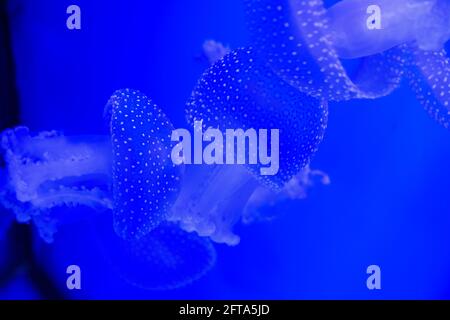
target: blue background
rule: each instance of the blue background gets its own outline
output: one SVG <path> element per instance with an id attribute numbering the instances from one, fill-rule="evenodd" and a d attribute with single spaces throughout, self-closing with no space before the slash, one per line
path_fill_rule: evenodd
<path id="1" fill-rule="evenodd" d="M 331 185 L 314 189 L 306 200 L 292 203 L 284 207 L 282 215 L 276 221 L 237 228 L 242 242 L 236 248 L 217 244 L 218 260 L 213 270 L 200 280 L 185 288 L 169 291 L 142 291 L 119 283 L 106 285 L 89 276 L 92 261 L 85 269 L 86 279 L 94 281 L 80 292 L 61 292 L 69 297 L 108 298 L 308 299 L 450 298 L 450 166 L 450 133 L 430 119 L 405 83 L 401 88 L 386 98 L 370 101 L 354 101 L 330 104 L 329 126 L 325 138 L 311 166 L 326 172 L 331 176 Z M 10 20 L 21 110 L 21 122 L 34 130 L 60 129 L 69 134 L 107 133 L 106 127 L 102 119 L 103 107 L 114 90 L 125 87 L 140 89 L 151 97 L 166 113 L 177 127 L 184 126 L 184 104 L 195 84 L 207 65 L 201 57 L 203 41 L 215 39 L 233 48 L 249 45 L 243 7 L 242 0 L 89 1 L 41 0 L 11 0 L 10 5 Z M 65 287 L 65 261 L 74 263 L 84 255 L 89 257 L 90 236 L 81 228 L 76 237 L 68 237 L 61 248 L 53 248 L 52 259 L 38 254 L 38 259 L 45 260 L 46 271 L 57 286 Z M 32 298 L 44 296 L 29 279 L 29 266 L 22 266 L 8 282 L 0 287 L 0 298 Z M 69 31 L 66 27 L 66 7 L 75 3 L 82 8 L 82 31 Z M 372 264 L 380 265 L 382 272 L 382 291 L 369 291 L 366 287 L 366 267 Z"/>

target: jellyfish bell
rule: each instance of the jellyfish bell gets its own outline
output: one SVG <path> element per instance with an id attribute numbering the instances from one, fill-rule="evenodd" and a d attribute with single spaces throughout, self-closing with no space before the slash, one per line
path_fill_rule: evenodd
<path id="1" fill-rule="evenodd" d="M 275 192 L 279 192 L 284 186 L 290 180 L 307 165 L 321 142 L 327 123 L 327 102 L 309 96 L 297 90 L 282 80 L 266 66 L 254 52 L 252 48 L 234 50 L 206 71 L 194 90 L 186 108 L 188 122 L 192 125 L 197 121 L 202 121 L 204 129 L 213 128 L 223 132 L 230 128 L 246 130 L 251 128 L 258 129 L 279 129 L 279 171 L 274 175 L 261 175 L 262 164 L 228 165 L 198 165 L 186 166 L 186 172 L 182 183 L 181 192 L 171 211 L 170 221 L 178 221 L 185 230 L 195 231 L 204 236 L 209 236 L 213 241 L 235 245 L 239 242 L 239 237 L 233 233 L 233 226 L 241 219 L 243 209 L 251 196 L 258 186 L 263 185 Z"/>
<path id="2" fill-rule="evenodd" d="M 173 204 L 178 194 L 179 181 L 182 173 L 182 166 L 176 166 L 171 162 L 170 153 L 173 146 L 170 137 L 172 125 L 159 108 L 153 104 L 145 95 L 136 90 L 124 89 L 115 92 L 109 101 L 106 113 L 110 118 L 111 136 L 67 136 L 54 132 L 43 132 L 33 135 L 25 126 L 7 130 L 1 135 L 1 147 L 7 170 L 0 170 L 0 202 L 5 208 L 14 212 L 18 221 L 24 223 L 32 221 L 44 241 L 53 245 L 45 245 L 51 255 L 64 253 L 77 237 L 84 237 L 87 225 L 98 222 L 96 236 L 103 245 L 103 255 L 113 263 L 119 275 L 135 286 L 147 289 L 170 289 L 185 285 L 199 278 L 213 266 L 215 259 L 215 252 L 209 240 L 181 230 L 178 225 L 166 223 L 166 213 Z M 94 256 L 99 254 L 93 248 L 88 253 Z M 83 255 L 86 250 L 84 246 L 78 254 Z M 77 206 L 77 210 L 69 210 L 73 206 Z"/>
<path id="3" fill-rule="evenodd" d="M 249 224 L 257 222 L 261 222 L 270 221 L 282 215 L 283 210 L 282 205 L 288 203 L 292 200 L 301 200 L 307 198 L 308 194 L 311 189 L 321 185 L 326 186 L 331 183 L 330 177 L 324 172 L 320 170 L 313 169 L 308 164 L 297 174 L 286 183 L 280 191 L 276 192 L 265 186 L 261 185 L 257 187 L 248 200 L 244 208 L 242 216 L 242 222 L 245 224 Z"/>
<path id="4" fill-rule="evenodd" d="M 175 144 L 171 140 L 171 134 L 174 129 L 170 121 L 165 115 L 160 108 L 153 104 L 149 98 L 137 90 L 124 89 L 116 91 L 112 96 L 107 106 L 108 112 L 111 116 L 111 135 L 113 150 L 113 171 L 114 227 L 117 233 L 124 239 L 138 239 L 156 228 L 160 223 L 166 219 L 166 213 L 178 195 L 180 179 L 184 167 L 175 165 L 171 159 L 171 151 Z"/>

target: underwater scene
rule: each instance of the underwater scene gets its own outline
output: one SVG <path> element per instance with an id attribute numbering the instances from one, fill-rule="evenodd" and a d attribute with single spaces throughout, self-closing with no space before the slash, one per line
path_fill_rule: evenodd
<path id="1" fill-rule="evenodd" d="M 352 299 L 450 299 L 450 101 L 450 56 L 445 52 L 450 35 L 450 0 L 137 0 L 123 1 L 89 0 L 0 0 L 0 299 L 212 299 L 267 299 L 271 300 Z"/>

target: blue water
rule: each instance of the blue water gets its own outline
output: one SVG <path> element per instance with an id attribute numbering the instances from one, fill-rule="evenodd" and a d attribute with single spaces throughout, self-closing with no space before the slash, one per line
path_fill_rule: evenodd
<path id="1" fill-rule="evenodd" d="M 44 244 L 36 235 L 35 256 L 65 296 L 76 298 L 292 299 L 339 298 L 371 299 L 414 298 L 437 299 L 450 298 L 450 200 L 447 193 L 450 188 L 450 133 L 427 115 L 408 86 L 404 83 L 393 94 L 381 99 L 330 103 L 329 123 L 324 140 L 311 164 L 331 177 L 331 185 L 313 189 L 307 199 L 286 204 L 280 217 L 272 222 L 238 227 L 241 243 L 234 247 L 216 244 L 217 260 L 211 271 L 194 283 L 175 290 L 147 291 L 128 285 L 91 251 L 94 241 L 83 223 L 63 229 L 53 245 Z M 21 110 L 21 122 L 35 131 L 53 129 L 63 130 L 67 134 L 105 134 L 108 129 L 102 117 L 104 104 L 115 89 L 129 87 L 144 91 L 161 107 L 177 128 L 184 126 L 184 105 L 207 64 L 201 57 L 203 40 L 214 39 L 235 48 L 247 45 L 250 38 L 245 24 L 244 7 L 240 0 L 140 1 L 75 1 L 82 9 L 82 31 L 71 31 L 65 29 L 66 9 L 73 1 L 49 0 L 41 1 L 13 0 L 10 15 Z M 0 298 L 33 298 L 41 296 L 26 277 L 19 275 L 0 287 Z M 79 263 L 83 271 L 83 289 L 77 292 L 65 290 L 65 266 Z M 366 286 L 366 267 L 373 264 L 380 265 L 382 272 L 382 290 L 369 291 Z"/>

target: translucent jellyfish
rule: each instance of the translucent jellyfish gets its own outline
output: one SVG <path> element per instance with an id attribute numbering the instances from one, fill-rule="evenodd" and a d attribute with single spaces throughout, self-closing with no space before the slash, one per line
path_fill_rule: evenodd
<path id="1" fill-rule="evenodd" d="M 9 272 L 14 267 L 17 262 L 16 260 L 17 258 L 14 252 L 13 240 L 11 236 L 11 227 L 13 224 L 14 219 L 12 215 L 6 210 L 4 210 L 0 205 L 0 252 L 2 253 L 0 256 L 0 279 L 4 279 L 5 273 Z M 0 189 L 0 198 L 2 197 Z M 0 177 L 1 175 L 1 169 L 0 171 Z M 2 185 L 0 183 L 0 188 Z"/>
<path id="2" fill-rule="evenodd" d="M 43 132 L 33 136 L 25 126 L 7 130 L 1 136 L 1 145 L 7 168 L 7 178 L 2 180 L 1 204 L 15 213 L 19 222 L 33 221 L 44 241 L 52 242 L 57 228 L 68 228 L 83 221 L 96 219 L 96 215 L 84 210 L 67 210 L 72 206 L 82 206 L 94 209 L 104 217 L 106 210 L 113 209 L 113 222 L 100 226 L 104 232 L 99 235 L 99 240 L 105 243 L 105 255 L 116 265 L 120 274 L 134 284 L 147 288 L 171 288 L 185 284 L 199 277 L 213 266 L 215 254 L 209 239 L 203 239 L 183 231 L 179 227 L 166 222 L 167 213 L 177 198 L 183 166 L 174 166 L 170 158 L 172 144 L 170 136 L 173 129 L 170 122 L 158 107 L 139 91 L 126 89 L 115 92 L 109 101 L 106 109 L 111 129 L 111 136 L 98 137 L 94 136 L 68 137 L 55 132 Z M 140 274 L 132 274 L 137 266 L 150 272 L 144 277 Z"/>
<path id="3" fill-rule="evenodd" d="M 204 42 L 203 47 L 203 52 L 208 61 L 210 65 L 212 65 L 217 62 L 221 59 L 227 54 L 231 51 L 230 48 L 225 46 L 221 43 L 214 40 L 208 40 Z"/>
<path id="4" fill-rule="evenodd" d="M 242 217 L 242 212 L 250 197 L 259 186 L 264 186 L 276 194 L 308 165 L 322 139 L 327 123 L 328 108 L 326 102 L 304 94 L 291 86 L 278 77 L 249 49 L 236 50 L 214 65 L 205 73 L 197 85 L 186 107 L 188 122 L 192 125 L 202 120 L 203 129 L 212 128 L 225 132 L 226 129 L 279 129 L 279 172 L 274 175 L 261 175 L 261 163 L 240 165 L 224 165 L 216 164 L 187 166 L 181 189 L 180 195 L 175 203 L 170 220 L 179 222 L 186 231 L 195 231 L 204 236 L 210 236 L 213 241 L 236 245 L 239 241 L 239 237 L 233 233 L 233 227 Z"/>
<path id="5" fill-rule="evenodd" d="M 442 50 L 450 35 L 450 3 L 445 0 L 403 0 L 395 1 L 343 0 L 326 10 L 322 0 L 246 0 L 250 27 L 254 45 L 277 75 L 301 91 L 314 96 L 334 100 L 345 100 L 355 98 L 377 98 L 388 94 L 398 87 L 404 75 L 407 76 L 420 101 L 428 112 L 441 124 L 448 128 L 449 118 L 445 90 L 447 86 L 448 72 L 446 53 Z M 360 58 L 358 67 L 354 73 L 347 72 L 340 58 Z M 373 5 L 380 9 L 380 28 L 369 28 L 370 19 Z"/>
<path id="6" fill-rule="evenodd" d="M 363 58 L 357 73 L 351 76 L 346 70 L 339 56 L 334 43 L 330 26 L 329 16 L 321 0 L 304 1 L 300 0 L 246 0 L 247 14 L 254 47 L 276 74 L 296 88 L 309 95 L 330 100 L 346 100 L 356 98 L 376 98 L 389 94 L 399 85 L 402 78 L 404 61 L 401 48 L 396 48 Z M 367 14 L 363 17 L 365 22 L 367 18 Z"/>
<path id="7" fill-rule="evenodd" d="M 306 198 L 310 189 L 318 185 L 330 185 L 330 177 L 325 173 L 319 170 L 313 170 L 307 165 L 287 183 L 286 183 L 281 191 L 275 192 L 264 186 L 259 186 L 252 194 L 244 208 L 242 222 L 246 224 L 257 222 L 271 221 L 279 216 L 280 206 L 283 202 L 287 202 L 291 200 L 301 200 Z"/>

